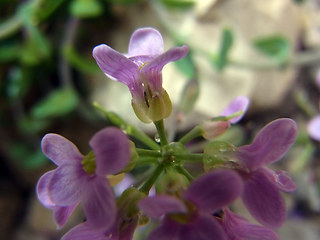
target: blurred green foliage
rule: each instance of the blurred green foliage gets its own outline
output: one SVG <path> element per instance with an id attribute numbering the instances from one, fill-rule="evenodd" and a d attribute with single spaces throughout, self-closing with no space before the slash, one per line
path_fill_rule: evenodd
<path id="1" fill-rule="evenodd" d="M 226 28 L 222 30 L 222 31 L 220 43 L 220 48 L 216 57 L 214 57 L 213 62 L 217 69 L 218 70 L 220 71 L 224 69 L 224 68 L 228 63 L 228 55 L 230 51 L 233 44 L 233 34 L 231 30 Z"/>
<path id="2" fill-rule="evenodd" d="M 284 37 L 280 35 L 276 35 L 272 36 L 268 36 L 255 39 L 253 43 L 256 49 L 267 56 L 273 59 L 279 63 L 285 63 L 288 59 L 289 55 L 291 51 L 291 47 L 289 41 Z"/>

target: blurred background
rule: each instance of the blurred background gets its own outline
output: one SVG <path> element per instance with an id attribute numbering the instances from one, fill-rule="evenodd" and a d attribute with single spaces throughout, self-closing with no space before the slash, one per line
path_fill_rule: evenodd
<path id="1" fill-rule="evenodd" d="M 126 53 L 131 34 L 137 28 L 149 26 L 156 28 L 163 34 L 166 50 L 174 46 L 185 44 L 190 45 L 190 52 L 186 58 L 166 66 L 163 72 L 164 87 L 168 92 L 174 104 L 173 114 L 166 122 L 169 138 L 174 139 L 205 119 L 216 116 L 236 96 L 243 95 L 250 98 L 251 104 L 247 113 L 238 125 L 232 127 L 224 137 L 237 145 L 248 143 L 259 129 L 272 120 L 282 117 L 290 117 L 298 123 L 299 135 L 295 144 L 285 158 L 273 167 L 288 170 L 299 187 L 295 193 L 285 196 L 288 208 L 288 221 L 278 231 L 281 239 L 320 239 L 320 160 L 319 141 L 311 138 L 307 131 L 308 122 L 319 114 L 320 82 L 320 0 L 314 0 L 148 0 L 0 0 L 0 239 L 29 240 L 57 240 L 83 217 L 81 212 L 74 214 L 69 224 L 58 232 L 52 220 L 51 212 L 38 203 L 35 193 L 36 182 L 43 173 L 55 167 L 41 152 L 40 141 L 44 134 L 51 132 L 61 134 L 75 143 L 83 153 L 89 152 L 88 141 L 96 131 L 110 124 L 91 104 L 95 101 L 109 111 L 114 111 L 131 124 L 137 125 L 152 136 L 155 132 L 152 125 L 145 126 L 139 123 L 131 108 L 131 96 L 126 86 L 106 78 L 96 64 L 91 54 L 94 47 L 102 43 L 106 43 L 120 52 Z M 234 207 L 242 211 L 241 202 Z"/>

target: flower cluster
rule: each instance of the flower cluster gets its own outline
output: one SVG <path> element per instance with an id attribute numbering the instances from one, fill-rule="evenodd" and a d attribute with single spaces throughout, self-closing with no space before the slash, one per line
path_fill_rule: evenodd
<path id="1" fill-rule="evenodd" d="M 297 188 L 287 173 L 281 170 L 273 170 L 266 166 L 281 159 L 293 144 L 297 133 L 297 126 L 293 120 L 286 118 L 278 119 L 268 124 L 258 132 L 251 144 L 237 147 L 225 141 L 217 140 L 230 126 L 241 120 L 249 105 L 249 100 L 245 97 L 237 97 L 216 117 L 201 123 L 177 141 L 169 143 L 166 137 L 163 120 L 170 115 L 172 107 L 169 96 L 162 86 L 161 70 L 167 62 L 175 61 L 185 56 L 189 50 L 187 46 L 173 48 L 163 53 L 163 41 L 159 32 L 151 28 L 142 28 L 134 32 L 130 40 L 128 55 L 122 55 L 106 45 L 98 45 L 93 51 L 93 55 L 102 71 L 108 76 L 127 85 L 132 95 L 132 105 L 138 118 L 144 122 L 154 122 L 161 142 L 156 142 L 133 126 L 128 127 L 127 135 L 117 127 L 107 127 L 97 132 L 88 143 L 92 149 L 87 155 L 82 155 L 74 144 L 60 135 L 54 134 L 45 134 L 41 145 L 43 153 L 56 164 L 57 168 L 44 174 L 39 180 L 37 186 L 38 199 L 44 206 L 52 210 L 55 222 L 59 228 L 63 227 L 76 207 L 80 203 L 86 217 L 85 221 L 74 227 L 63 236 L 61 240 L 128 240 L 133 239 L 136 231 L 143 224 L 150 232 L 146 238 L 152 240 L 174 239 L 183 240 L 205 240 L 209 239 L 226 240 L 240 240 L 251 239 L 274 240 L 279 238 L 273 229 L 281 226 L 286 219 L 286 209 L 284 200 L 281 192 L 292 192 Z M 260 224 L 254 224 L 232 211 L 232 203 L 241 198 L 248 211 Z M 113 187 L 130 172 L 138 179 L 117 198 L 114 193 Z M 193 153 L 185 146 L 196 137 L 208 141 L 202 153 Z M 137 138 L 151 149 L 138 148 L 129 139 L 128 135 Z M 186 167 L 186 163 L 204 164 L 201 174 Z M 129 125 L 117 116 L 113 115 L 114 124 L 122 128 Z M 136 176 L 133 169 L 143 165 L 147 170 L 142 176 Z M 151 193 L 153 186 L 155 191 Z"/>

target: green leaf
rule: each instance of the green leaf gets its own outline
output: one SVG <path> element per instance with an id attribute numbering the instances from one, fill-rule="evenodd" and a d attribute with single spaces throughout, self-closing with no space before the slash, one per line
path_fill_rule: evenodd
<path id="1" fill-rule="evenodd" d="M 168 7 L 177 8 L 187 8 L 191 7 L 195 5 L 195 0 L 157 0 L 160 2 L 164 5 Z"/>
<path id="2" fill-rule="evenodd" d="M 10 71 L 8 76 L 8 80 L 6 83 L 6 95 L 11 99 L 16 99 L 24 97 L 25 95 L 28 91 L 31 85 L 31 81 L 30 77 L 26 71 L 25 71 L 19 67 L 12 67 Z"/>
<path id="3" fill-rule="evenodd" d="M 129 5 L 135 4 L 140 2 L 143 0 L 106 0 L 106 1 L 111 3 L 114 4 Z"/>
<path id="4" fill-rule="evenodd" d="M 26 28 L 28 33 L 28 37 L 27 41 L 22 49 L 21 54 L 21 60 L 25 63 L 29 65 L 35 65 L 41 63 L 43 59 L 45 59 L 49 57 L 51 53 L 51 46 L 49 42 L 44 35 L 40 31 L 37 27 L 31 24 L 26 24 Z"/>
<path id="5" fill-rule="evenodd" d="M 83 57 L 76 52 L 72 46 L 68 45 L 63 48 L 63 53 L 66 58 L 71 65 L 75 68 L 81 72 L 88 74 L 95 74 L 101 71 L 96 63 L 88 59 Z"/>
<path id="6" fill-rule="evenodd" d="M 189 52 L 184 58 L 183 58 L 175 62 L 174 62 L 178 69 L 189 79 L 193 78 L 194 77 L 196 72 L 196 68 L 194 62 L 192 58 L 192 55 L 190 51 Z"/>
<path id="7" fill-rule="evenodd" d="M 78 98 L 76 93 L 74 90 L 67 88 L 63 89 L 60 89 L 53 91 L 47 96 L 39 102 L 34 106 L 31 112 L 31 116 L 36 119 L 41 119 L 57 117 L 65 115 L 69 113 L 74 110 L 78 103 Z"/>
<path id="8" fill-rule="evenodd" d="M 37 11 L 37 15 L 39 16 L 39 19 L 43 21 L 56 11 L 62 4 L 62 3 L 67 0 L 46 0 L 41 2 L 41 7 L 40 11 Z"/>
<path id="9" fill-rule="evenodd" d="M 305 169 L 308 164 L 312 159 L 312 157 L 316 150 L 316 147 L 310 142 L 309 142 L 305 145 L 304 145 L 302 150 L 296 155 L 294 159 L 292 159 L 292 162 L 290 166 L 290 172 L 297 173 L 299 173 L 305 170 Z"/>
<path id="10" fill-rule="evenodd" d="M 20 131 L 27 134 L 35 134 L 45 130 L 50 124 L 52 122 L 48 119 L 34 119 L 33 117 L 27 116 L 26 117 L 20 118 L 18 123 Z"/>
<path id="11" fill-rule="evenodd" d="M 200 89 L 199 85 L 199 81 L 196 79 L 191 79 L 193 80 L 189 80 L 184 87 L 184 88 L 181 95 L 179 104 L 179 108 L 182 112 L 187 113 L 191 112 L 192 108 L 193 109 L 196 102 L 199 96 Z"/>
<path id="12" fill-rule="evenodd" d="M 24 143 L 14 143 L 9 150 L 9 154 L 11 158 L 15 161 L 15 163 L 25 169 L 34 169 L 42 166 L 48 162 L 48 160 L 43 154 L 40 150 L 36 151 L 33 151 L 29 146 Z"/>
<path id="13" fill-rule="evenodd" d="M 228 61 L 228 55 L 233 44 L 233 35 L 230 29 L 225 28 L 222 33 L 220 43 L 220 47 L 218 55 L 213 61 L 219 71 L 223 70 L 226 65 L 227 65 Z"/>
<path id="14" fill-rule="evenodd" d="M 103 11 L 101 4 L 98 1 L 94 0 L 73 0 L 70 6 L 70 10 L 72 15 L 76 17 L 83 18 L 92 18 L 97 17 L 101 15 Z"/>
<path id="15" fill-rule="evenodd" d="M 8 19 L 4 21 L 0 24 L 0 39 L 2 39 L 17 32 L 20 28 L 22 25 L 22 21 L 18 15 L 14 15 Z"/>
<path id="16" fill-rule="evenodd" d="M 268 36 L 259 38 L 253 41 L 253 44 L 256 49 L 267 56 L 270 57 L 279 62 L 285 62 L 288 58 L 290 53 L 291 47 L 289 42 L 284 36 L 278 35 L 274 35 L 272 36 Z"/>
<path id="17" fill-rule="evenodd" d="M 21 47 L 16 44 L 2 44 L 0 47 L 0 62 L 5 62 L 15 60 L 19 55 L 21 51 Z"/>

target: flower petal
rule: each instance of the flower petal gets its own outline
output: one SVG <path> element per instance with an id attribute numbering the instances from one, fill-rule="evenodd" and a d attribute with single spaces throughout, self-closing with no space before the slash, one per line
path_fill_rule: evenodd
<path id="1" fill-rule="evenodd" d="M 59 206 L 71 206 L 80 201 L 81 191 L 86 175 L 81 168 L 81 163 L 80 166 L 69 164 L 65 164 L 60 166 L 55 170 L 53 175 L 50 181 L 48 186 L 48 190 L 49 196 L 54 203 Z"/>
<path id="2" fill-rule="evenodd" d="M 181 226 L 181 225 L 174 221 L 168 218 L 165 218 L 159 226 L 149 234 L 147 240 L 175 240 L 179 239 L 178 236 L 178 231 L 180 230 Z"/>
<path id="3" fill-rule="evenodd" d="M 266 168 L 261 168 L 260 171 L 264 171 L 265 175 L 269 178 L 270 182 L 271 182 L 280 190 L 286 192 L 291 192 L 295 191 L 297 187 L 296 185 L 286 171 L 280 170 L 274 171 L 270 169 Z"/>
<path id="4" fill-rule="evenodd" d="M 38 200 L 47 208 L 53 208 L 57 205 L 50 199 L 48 188 L 51 179 L 54 174 L 55 170 L 51 170 L 53 171 L 50 171 L 41 176 L 37 184 L 36 189 Z"/>
<path id="5" fill-rule="evenodd" d="M 236 123 L 241 120 L 241 119 L 247 110 L 250 102 L 249 98 L 243 96 L 239 96 L 232 100 L 232 102 L 224 109 L 220 115 L 223 116 L 229 116 L 237 112 L 241 111 L 244 112 L 240 115 L 229 120 L 229 122 L 233 124 Z"/>
<path id="6" fill-rule="evenodd" d="M 64 163 L 70 163 L 74 161 L 78 161 L 79 162 L 82 160 L 83 156 L 79 151 L 77 147 L 70 141 L 62 136 L 57 134 L 46 134 L 42 139 L 41 143 L 41 147 L 44 154 L 52 161 L 58 166 Z"/>
<path id="7" fill-rule="evenodd" d="M 140 210 L 150 217 L 154 219 L 160 219 L 165 215 L 171 213 L 186 213 L 187 209 L 184 203 L 179 199 L 175 197 L 168 195 L 158 195 L 151 197 L 147 197 L 140 200 L 138 204 Z"/>
<path id="8" fill-rule="evenodd" d="M 104 44 L 102 44 L 95 47 L 92 54 L 101 70 L 108 76 L 117 80 L 127 85 L 130 85 L 136 82 L 139 70 L 139 66 L 129 59 L 123 55 Z"/>
<path id="9" fill-rule="evenodd" d="M 146 74 L 149 72 L 160 72 L 165 65 L 170 62 L 179 60 L 180 59 L 186 56 L 189 50 L 189 47 L 186 45 L 184 45 L 180 47 L 175 47 L 170 49 L 152 60 L 145 65 L 141 68 L 141 72 L 144 74 Z"/>
<path id="10" fill-rule="evenodd" d="M 254 170 L 264 165 L 266 165 L 276 161 L 283 157 L 288 150 L 294 142 L 297 132 L 297 128 L 296 124 L 293 120 L 284 118 L 273 121 L 264 127 L 256 136 L 252 144 L 244 146 L 238 148 L 237 156 L 239 161 L 247 167 L 252 170 Z"/>
<path id="11" fill-rule="evenodd" d="M 82 223 L 73 228 L 62 237 L 61 240 L 90 240 L 88 239 L 97 240 L 111 240 L 113 239 L 112 236 L 105 236 L 105 235 L 102 231 L 98 231 L 92 228 L 92 225 L 87 222 L 83 222 L 85 223 Z"/>
<path id="12" fill-rule="evenodd" d="M 106 178 L 97 176 L 85 185 L 84 190 L 82 201 L 84 210 L 87 220 L 91 224 L 97 229 L 107 229 L 111 228 L 113 224 L 116 220 L 117 209 L 116 207 L 115 198 L 111 188 Z"/>
<path id="13" fill-rule="evenodd" d="M 216 170 L 203 175 L 190 184 L 187 190 L 184 192 L 183 197 L 197 205 L 198 208 L 204 211 L 213 213 L 218 209 L 229 204 L 235 200 L 242 192 L 243 184 L 241 178 L 234 172 L 230 170 Z"/>
<path id="14" fill-rule="evenodd" d="M 286 216 L 286 210 L 284 200 L 276 186 L 271 182 L 264 172 L 259 169 L 251 174 L 249 178 L 245 183 L 243 192 L 242 199 L 245 205 L 253 217 L 257 220 L 262 224 L 269 227 L 280 227 L 285 220 Z"/>
<path id="15" fill-rule="evenodd" d="M 94 135 L 90 141 L 89 144 L 92 148 L 96 158 L 96 165 L 97 165 L 95 173 L 100 176 L 104 176 L 108 174 L 114 174 L 120 171 L 127 165 L 129 161 L 131 156 L 130 147 L 130 143 L 128 138 L 120 129 L 113 127 L 109 127 L 101 130 Z"/>
<path id="16" fill-rule="evenodd" d="M 156 29 L 152 28 L 140 28 L 135 31 L 132 35 L 129 44 L 128 54 L 131 58 L 132 56 L 147 55 L 154 55 L 152 56 L 160 55 L 164 50 L 163 40 L 161 35 Z"/>
<path id="17" fill-rule="evenodd" d="M 307 129 L 310 136 L 311 137 L 315 140 L 320 141 L 320 115 L 315 116 L 317 117 L 312 118 L 310 122 L 308 124 Z"/>
<path id="18" fill-rule="evenodd" d="M 222 221 L 222 225 L 230 240 L 231 239 L 235 239 L 256 240 L 278 240 L 279 238 L 277 234 L 273 231 L 270 229 L 263 226 L 256 225 L 251 223 L 246 219 L 236 214 L 232 213 L 229 209 L 225 209 L 224 212 L 223 220 Z"/>
<path id="19" fill-rule="evenodd" d="M 66 223 L 68 219 L 74 210 L 76 208 L 77 204 L 72 205 L 67 207 L 55 207 L 53 210 L 54 219 L 56 224 L 57 224 L 59 230 L 60 229 L 66 224 Z"/>
<path id="20" fill-rule="evenodd" d="M 210 239 L 219 240 L 226 240 L 227 238 L 226 234 L 224 233 L 223 229 L 215 218 L 209 214 L 200 214 L 196 220 L 190 223 L 183 225 L 180 229 L 179 236 L 180 237 L 176 239 L 191 240 L 206 240 Z"/>

